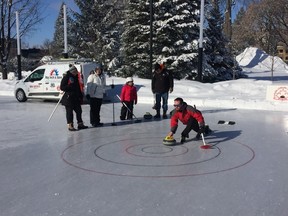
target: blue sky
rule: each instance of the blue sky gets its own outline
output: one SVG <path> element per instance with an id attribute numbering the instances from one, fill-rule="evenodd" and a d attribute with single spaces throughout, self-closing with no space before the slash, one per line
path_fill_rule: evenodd
<path id="1" fill-rule="evenodd" d="M 57 0 L 53 0 L 45 1 L 47 0 L 42 0 L 42 2 L 45 7 L 44 11 L 42 15 L 44 18 L 43 22 L 35 27 L 35 31 L 32 32 L 22 38 L 22 41 L 30 47 L 28 48 L 33 48 L 33 47 L 38 45 L 42 45 L 45 40 L 47 39 L 52 40 L 54 32 L 55 23 L 58 16 L 59 15 L 60 7 L 63 1 L 67 6 L 67 10 L 69 8 L 73 10 L 77 10 L 77 6 L 75 5 L 74 0 L 63 0 L 65 1 Z"/>

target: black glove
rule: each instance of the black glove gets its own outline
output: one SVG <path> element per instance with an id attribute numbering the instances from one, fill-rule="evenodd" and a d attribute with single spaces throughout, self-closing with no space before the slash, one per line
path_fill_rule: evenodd
<path id="1" fill-rule="evenodd" d="M 111 89 L 114 89 L 115 85 L 113 84 L 111 84 Z"/>
<path id="2" fill-rule="evenodd" d="M 89 102 L 90 99 L 90 95 L 88 94 L 87 93 L 86 97 Z"/>
<path id="3" fill-rule="evenodd" d="M 199 130 L 198 133 L 200 133 L 200 134 L 205 132 L 205 126 L 203 125 L 201 126 L 199 126 Z"/>

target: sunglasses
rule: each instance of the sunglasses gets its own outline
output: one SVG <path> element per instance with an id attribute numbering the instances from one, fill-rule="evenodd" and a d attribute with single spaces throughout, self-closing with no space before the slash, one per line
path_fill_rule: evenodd
<path id="1" fill-rule="evenodd" d="M 181 107 L 181 104 L 176 105 L 175 103 L 174 106 L 175 107 Z"/>

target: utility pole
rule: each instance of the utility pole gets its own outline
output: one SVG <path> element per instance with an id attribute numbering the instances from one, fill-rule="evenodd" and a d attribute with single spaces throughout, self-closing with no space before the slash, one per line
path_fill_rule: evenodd
<path id="1" fill-rule="evenodd" d="M 18 80 L 21 80 L 22 78 L 21 62 L 21 46 L 20 41 L 19 26 L 19 14 L 17 10 L 16 13 L 16 25 L 17 41 L 17 57 L 18 69 L 17 67 Z"/>
<path id="2" fill-rule="evenodd" d="M 68 58 L 67 37 L 67 17 L 66 10 L 66 6 L 67 5 L 63 4 L 63 9 L 64 25 L 64 51 L 63 56 L 66 60 Z"/>
<path id="3" fill-rule="evenodd" d="M 153 56 L 153 14 L 154 16 L 153 9 L 153 0 L 150 0 L 150 41 L 149 39 L 150 47 L 150 71 L 152 77 L 152 72 Z"/>
<path id="4" fill-rule="evenodd" d="M 200 17 L 200 29 L 199 36 L 198 53 L 198 81 L 202 82 L 202 78 L 203 62 L 203 35 L 204 17 L 204 0 L 201 0 Z"/>

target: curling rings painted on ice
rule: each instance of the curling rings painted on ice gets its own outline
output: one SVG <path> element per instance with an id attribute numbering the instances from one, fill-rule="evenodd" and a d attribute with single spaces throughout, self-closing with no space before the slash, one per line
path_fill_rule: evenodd
<path id="1" fill-rule="evenodd" d="M 161 142 L 161 138 L 157 137 L 152 137 L 147 144 L 147 138 L 124 139 L 111 142 L 97 141 L 99 143 L 95 149 L 95 142 L 87 142 L 71 145 L 64 149 L 61 155 L 62 160 L 71 166 L 81 170 L 101 174 L 128 177 L 166 178 L 195 176 L 213 174 L 224 172 L 242 167 L 251 162 L 255 158 L 255 153 L 253 149 L 247 145 L 236 141 L 227 141 L 213 146 L 213 149 L 203 151 L 199 147 L 203 143 L 199 141 L 191 141 L 183 145 L 169 146 L 164 146 Z"/>

